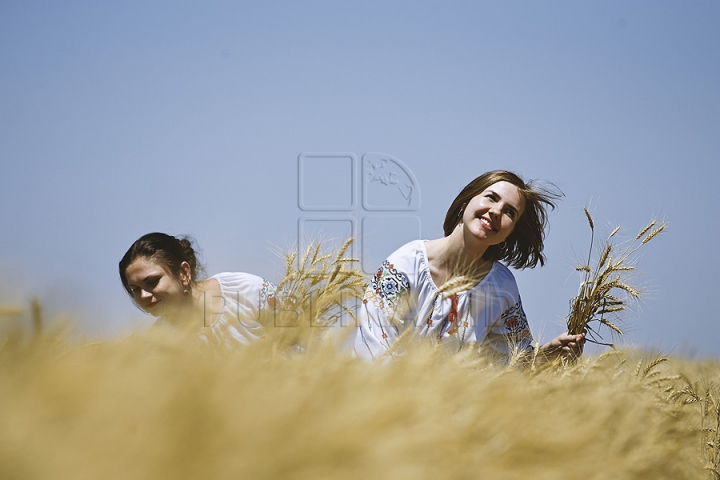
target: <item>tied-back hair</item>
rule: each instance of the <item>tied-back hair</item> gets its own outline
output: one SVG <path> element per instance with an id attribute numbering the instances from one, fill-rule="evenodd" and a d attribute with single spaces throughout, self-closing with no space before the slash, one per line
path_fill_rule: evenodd
<path id="1" fill-rule="evenodd" d="M 183 236 L 178 238 L 163 233 L 155 232 L 144 235 L 134 242 L 119 263 L 119 272 L 122 283 L 127 293 L 132 297 L 132 293 L 128 287 L 126 272 L 129 265 L 138 258 L 146 258 L 157 262 L 167 268 L 176 280 L 180 280 L 182 262 L 187 262 L 190 267 L 191 276 L 190 283 L 191 288 L 195 285 L 199 273 L 203 272 L 203 267 L 199 264 L 196 251 L 189 237 Z"/>
<path id="2" fill-rule="evenodd" d="M 513 184 L 518 188 L 525 202 L 524 209 L 512 232 L 506 239 L 504 249 L 496 245 L 489 246 L 482 259 L 494 261 L 502 261 L 508 265 L 518 269 L 531 268 L 535 267 L 539 262 L 541 266 L 545 264 L 545 257 L 543 253 L 544 246 L 545 230 L 547 223 L 547 208 L 555 209 L 557 200 L 564 194 L 553 184 L 542 185 L 534 181 L 525 182 L 518 174 L 504 170 L 497 170 L 484 173 L 465 186 L 452 203 L 447 212 L 443 226 L 445 236 L 449 236 L 462 220 L 462 212 L 471 199 L 480 194 L 492 185 L 498 182 L 503 181 Z"/>

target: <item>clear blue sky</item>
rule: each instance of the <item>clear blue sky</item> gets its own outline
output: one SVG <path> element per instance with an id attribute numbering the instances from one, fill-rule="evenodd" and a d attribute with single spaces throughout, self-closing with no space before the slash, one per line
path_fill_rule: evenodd
<path id="1" fill-rule="evenodd" d="M 0 302 L 24 306 L 32 295 L 42 299 L 49 317 L 74 316 L 88 336 L 116 336 L 151 323 L 127 300 L 117 278 L 117 262 L 135 238 L 150 231 L 193 234 L 202 248 L 208 272 L 249 271 L 278 281 L 283 267 L 276 254 L 294 245 L 298 229 L 298 155 L 308 152 L 387 153 L 404 162 L 414 174 L 423 200 L 415 213 L 424 238 L 440 237 L 444 211 L 462 186 L 487 169 L 505 168 L 556 183 L 566 195 L 551 219 L 545 268 L 515 272 L 536 337 L 547 340 L 560 331 L 579 280 L 572 267 L 585 255 L 590 234 L 581 208 L 589 207 L 602 234 L 621 224 L 631 236 L 651 218 L 667 219 L 668 233 L 646 245 L 637 282 L 645 293 L 644 300 L 626 316 L 629 344 L 680 354 L 720 357 L 720 328 L 713 301 L 720 295 L 716 186 L 720 170 L 720 6 L 717 1 L 529 1 L 403 2 L 267 1 L 33 2 L 0 0 Z"/>

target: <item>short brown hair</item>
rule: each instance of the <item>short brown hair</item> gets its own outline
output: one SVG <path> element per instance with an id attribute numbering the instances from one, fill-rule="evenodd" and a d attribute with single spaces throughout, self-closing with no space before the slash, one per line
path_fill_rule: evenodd
<path id="1" fill-rule="evenodd" d="M 547 224 L 547 207 L 556 208 L 556 202 L 563 194 L 552 184 L 545 186 L 539 185 L 532 181 L 526 183 L 520 176 L 512 172 L 504 170 L 497 170 L 484 173 L 465 186 L 452 203 L 447 212 L 443 226 L 445 236 L 449 236 L 461 220 L 462 211 L 472 198 L 478 195 L 495 183 L 503 181 L 513 184 L 517 187 L 525 201 L 525 207 L 512 232 L 505 241 L 507 245 L 502 249 L 495 245 L 489 246 L 483 256 L 485 260 L 502 260 L 508 265 L 519 269 L 535 267 L 539 262 L 541 266 L 545 264 L 545 257 L 542 252 L 544 248 L 545 228 Z"/>

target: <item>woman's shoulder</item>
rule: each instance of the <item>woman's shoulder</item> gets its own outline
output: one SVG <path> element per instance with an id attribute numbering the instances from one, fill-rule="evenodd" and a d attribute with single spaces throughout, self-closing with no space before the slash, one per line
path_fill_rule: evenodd
<path id="1" fill-rule="evenodd" d="M 492 286 L 496 289 L 503 289 L 518 292 L 517 283 L 513 273 L 507 266 L 496 260 L 487 276 L 481 284 L 487 284 Z"/>
<path id="2" fill-rule="evenodd" d="M 416 240 L 403 245 L 387 257 L 381 268 L 385 268 L 396 271 L 408 276 L 413 284 L 413 279 L 419 277 L 427 268 L 426 252 L 423 240 Z"/>
<path id="3" fill-rule="evenodd" d="M 403 245 L 393 252 L 390 256 L 393 257 L 414 257 L 425 250 L 423 240 L 414 240 Z"/>
<path id="4" fill-rule="evenodd" d="M 411 267 L 413 268 L 417 266 L 418 262 L 423 262 L 426 255 L 423 240 L 414 240 L 400 247 L 387 257 L 388 262 L 399 265 L 403 270 Z"/>
<path id="5" fill-rule="evenodd" d="M 242 272 L 224 272 L 212 276 L 209 278 L 216 280 L 223 291 L 232 291 L 257 290 L 273 286 L 272 283 L 261 277 L 253 274 Z"/>
<path id="6" fill-rule="evenodd" d="M 220 287 L 221 294 L 225 300 L 226 307 L 238 304 L 236 303 L 251 305 L 261 309 L 269 305 L 274 306 L 276 301 L 277 287 L 271 282 L 257 275 L 241 272 L 224 272 L 215 275 L 209 278 L 217 281 Z"/>

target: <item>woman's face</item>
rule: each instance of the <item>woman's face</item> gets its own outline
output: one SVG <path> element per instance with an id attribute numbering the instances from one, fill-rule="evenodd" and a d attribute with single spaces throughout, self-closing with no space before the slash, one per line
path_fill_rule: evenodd
<path id="1" fill-rule="evenodd" d="M 518 188 L 509 182 L 501 181 L 492 185 L 471 200 L 465 207 L 462 218 L 464 227 L 467 233 L 488 245 L 495 245 L 504 241 L 512 232 L 524 209 L 525 201 Z"/>
<path id="2" fill-rule="evenodd" d="M 182 303 L 185 297 L 183 293 L 185 289 L 181 279 L 177 279 L 164 265 L 150 258 L 138 257 L 126 268 L 127 287 L 130 291 L 134 300 L 141 309 L 156 317 L 172 315 Z"/>

